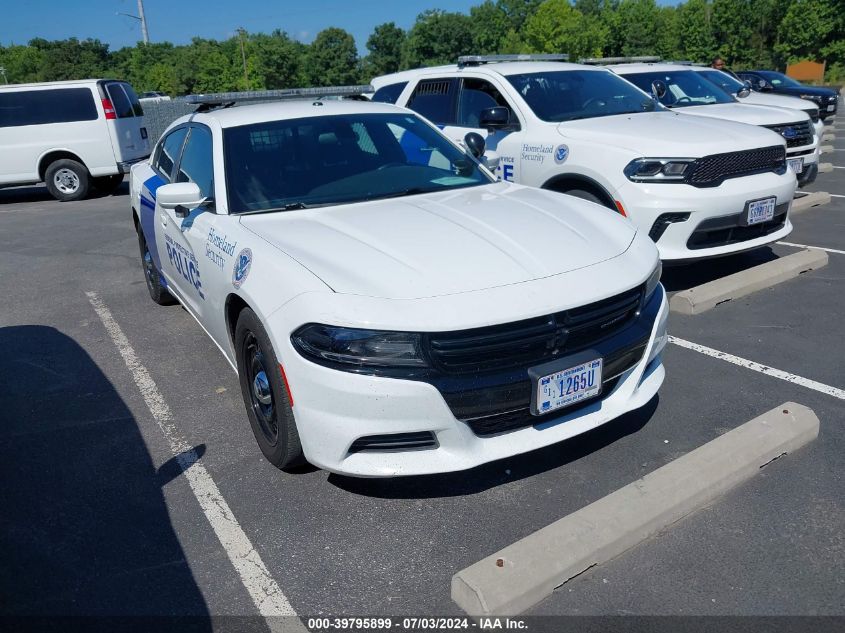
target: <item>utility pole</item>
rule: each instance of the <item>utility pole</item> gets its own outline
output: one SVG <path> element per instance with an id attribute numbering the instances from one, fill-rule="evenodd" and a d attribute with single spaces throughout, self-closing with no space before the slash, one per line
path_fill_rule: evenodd
<path id="1" fill-rule="evenodd" d="M 245 81 L 245 89 L 248 89 L 249 85 L 247 65 L 245 54 L 244 40 L 244 36 L 246 32 L 244 28 L 240 26 L 237 30 L 240 40 L 240 44 L 242 56 L 243 66 Z"/>
<path id="2" fill-rule="evenodd" d="M 8 84 L 8 79 L 6 75 L 6 71 L 5 67 L 0 66 L 0 75 L 2 75 L 5 83 Z"/>
<path id="3" fill-rule="evenodd" d="M 145 45 L 149 44 L 149 38 L 147 24 L 144 11 L 143 0 L 137 0 L 139 19 L 141 24 L 142 34 L 142 38 Z"/>

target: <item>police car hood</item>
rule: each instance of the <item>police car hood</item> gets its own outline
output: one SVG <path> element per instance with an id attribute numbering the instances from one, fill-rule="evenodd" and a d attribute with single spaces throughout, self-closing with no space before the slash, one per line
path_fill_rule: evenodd
<path id="1" fill-rule="evenodd" d="M 761 126 L 779 125 L 809 121 L 809 116 L 804 112 L 795 112 L 791 113 L 779 108 L 762 105 L 738 103 L 728 103 L 726 104 L 716 104 L 693 106 L 679 108 L 683 113 Z"/>
<path id="2" fill-rule="evenodd" d="M 698 157 L 783 143 L 782 138 L 772 131 L 727 121 L 714 121 L 707 118 L 666 111 L 626 114 L 563 122 L 557 126 L 559 134 L 566 138 L 627 149 L 639 157 Z"/>
<path id="3" fill-rule="evenodd" d="M 808 112 L 812 110 L 817 110 L 818 106 L 814 102 L 802 99 L 798 97 L 780 94 L 753 92 L 744 97 L 737 96 L 740 104 L 760 105 L 797 110 Z"/>
<path id="4" fill-rule="evenodd" d="M 591 266 L 626 252 L 637 232 L 631 223 L 604 207 L 569 196 L 507 183 L 497 183 L 449 191 L 328 207 L 241 216 L 241 224 L 302 264 L 336 292 L 383 298 L 421 298 L 460 293 L 530 281 Z M 589 273 L 585 273 L 585 283 L 589 283 Z"/>

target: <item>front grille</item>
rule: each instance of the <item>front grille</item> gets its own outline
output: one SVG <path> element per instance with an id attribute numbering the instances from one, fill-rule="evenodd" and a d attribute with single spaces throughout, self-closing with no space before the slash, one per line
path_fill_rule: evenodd
<path id="1" fill-rule="evenodd" d="M 637 315 L 645 288 L 641 286 L 604 300 L 553 314 L 511 323 L 460 331 L 431 334 L 426 337 L 428 353 L 435 368 L 446 374 L 455 375 L 473 374 L 538 364 L 588 347 L 611 336 L 628 325 Z"/>
<path id="2" fill-rule="evenodd" d="M 788 148 L 798 147 L 813 144 L 814 130 L 809 120 L 804 122 L 791 123 L 782 125 L 764 126 L 783 136 L 787 143 Z"/>
<path id="3" fill-rule="evenodd" d="M 745 213 L 743 213 L 706 220 L 699 224 L 688 240 L 687 245 L 689 249 L 700 249 L 728 245 L 751 240 L 773 233 L 782 228 L 786 221 L 789 203 L 784 203 L 775 207 L 775 214 L 771 220 L 750 226 L 743 226 L 742 224 Z"/>
<path id="4" fill-rule="evenodd" d="M 427 448 L 434 448 L 438 445 L 435 436 L 431 431 L 417 432 L 366 436 L 354 441 L 349 450 L 349 454 L 365 451 L 394 451 L 413 450 Z"/>
<path id="5" fill-rule="evenodd" d="M 785 148 L 779 145 L 763 148 L 711 155 L 695 160 L 691 174 L 687 179 L 688 184 L 699 187 L 712 187 L 720 185 L 726 179 L 736 178 L 759 173 L 781 171 L 785 169 Z"/>

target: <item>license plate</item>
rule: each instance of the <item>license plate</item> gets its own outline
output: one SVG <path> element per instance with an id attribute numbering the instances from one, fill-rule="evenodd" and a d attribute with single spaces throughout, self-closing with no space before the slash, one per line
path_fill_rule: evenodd
<path id="1" fill-rule="evenodd" d="M 802 157 L 797 159 L 788 159 L 788 165 L 792 172 L 796 174 L 802 173 L 803 169 L 803 161 Z"/>
<path id="2" fill-rule="evenodd" d="M 830 112 L 836 111 L 835 110 L 836 105 L 828 105 L 827 107 L 827 111 Z"/>
<path id="3" fill-rule="evenodd" d="M 752 225 L 768 221 L 773 218 L 776 204 L 776 196 L 759 200 L 751 201 L 747 203 L 747 225 Z"/>
<path id="4" fill-rule="evenodd" d="M 601 392 L 603 359 L 598 358 L 554 373 L 539 377 L 536 384 L 536 415 L 542 415 L 574 404 L 580 401 L 596 396 Z"/>
<path id="5" fill-rule="evenodd" d="M 145 127 L 141 127 L 140 130 L 141 138 L 143 139 L 147 139 L 148 137 L 148 133 L 146 128 Z"/>

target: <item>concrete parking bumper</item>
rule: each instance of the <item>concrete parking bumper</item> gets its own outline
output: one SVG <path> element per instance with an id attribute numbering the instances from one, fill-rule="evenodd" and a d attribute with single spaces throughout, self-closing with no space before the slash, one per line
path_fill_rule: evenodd
<path id="1" fill-rule="evenodd" d="M 454 575 L 451 584 L 452 599 L 470 615 L 518 615 L 548 596 L 560 585 L 592 567 L 610 560 L 710 502 L 760 471 L 768 463 L 803 446 L 818 437 L 819 421 L 812 409 L 792 402 L 787 402 L 732 430 L 638 480 L 466 568 Z"/>
<path id="2" fill-rule="evenodd" d="M 831 196 L 829 192 L 817 191 L 818 192 L 802 193 L 797 194 L 793 201 L 790 211 L 793 214 L 802 212 L 810 208 L 821 206 L 831 202 Z"/>
<path id="3" fill-rule="evenodd" d="M 826 251 L 806 249 L 777 259 L 674 294 L 670 300 L 670 311 L 687 315 L 696 315 L 711 309 L 722 303 L 739 298 L 795 277 L 803 273 L 823 267 L 829 262 Z"/>

